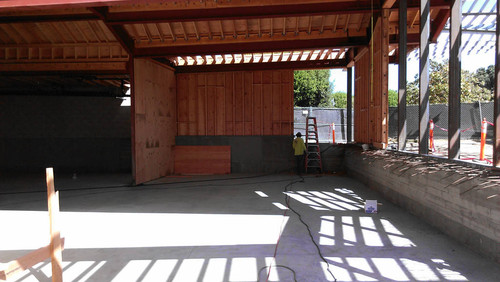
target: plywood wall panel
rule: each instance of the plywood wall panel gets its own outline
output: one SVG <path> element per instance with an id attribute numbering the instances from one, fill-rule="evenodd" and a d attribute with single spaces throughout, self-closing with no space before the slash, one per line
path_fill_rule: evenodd
<path id="1" fill-rule="evenodd" d="M 215 102 L 216 108 L 216 117 L 215 115 L 216 122 L 216 126 L 215 135 L 225 135 L 225 89 L 224 85 L 220 86 L 217 86 L 216 91 L 216 98 Z M 221 78 L 224 79 L 224 77 Z"/>
<path id="2" fill-rule="evenodd" d="M 369 47 L 371 52 L 366 52 L 361 58 L 357 58 L 355 65 L 355 114 L 354 118 L 355 130 L 355 142 L 370 143 L 379 148 L 383 148 L 387 145 L 388 139 L 388 68 L 389 58 L 388 54 L 389 38 L 386 30 L 388 26 L 388 11 L 384 9 L 382 17 L 378 19 L 374 29 L 374 34 Z"/>
<path id="3" fill-rule="evenodd" d="M 196 124 L 197 116 L 197 77 L 195 76 L 189 76 L 188 85 L 189 90 L 188 91 L 188 119 L 189 135 L 196 135 L 197 131 L 197 122 Z"/>
<path id="4" fill-rule="evenodd" d="M 289 135 L 293 133 L 293 70 L 278 70 L 276 71 L 260 71 L 184 74 L 178 74 L 179 84 L 177 93 L 180 102 L 178 111 L 182 114 L 178 116 L 179 135 Z M 191 86 L 196 82 L 196 87 Z M 195 114 L 191 112 L 195 109 Z"/>
<path id="5" fill-rule="evenodd" d="M 262 102 L 262 85 L 260 84 L 255 84 L 253 87 L 253 107 L 254 105 L 253 112 L 253 135 L 262 135 L 263 133 L 263 126 L 262 119 L 263 121 Z M 257 77 L 258 81 L 261 81 L 261 74 Z M 256 80 L 256 78 L 254 74 L 254 83 Z"/>
<path id="6" fill-rule="evenodd" d="M 210 86 L 211 85 L 207 86 L 207 135 L 215 135 L 216 112 L 216 85 Z M 211 80 L 210 79 L 214 78 L 209 76 L 208 79 L 209 83 L 210 81 L 214 82 L 215 81 Z"/>
<path id="7" fill-rule="evenodd" d="M 272 90 L 272 109 L 273 131 L 273 135 L 281 135 L 281 118 L 280 114 L 281 112 L 281 84 L 274 83 L 274 79 L 273 81 Z M 276 77 L 280 76 L 280 74 L 275 72 L 274 77 Z"/>
<path id="8" fill-rule="evenodd" d="M 186 107 L 184 102 L 177 104 L 176 97 L 176 78 L 174 72 L 148 59 L 135 59 L 133 65 L 134 75 L 133 86 L 134 100 L 133 105 L 134 109 L 132 119 L 134 128 L 133 132 L 134 160 L 134 180 L 137 184 L 162 177 L 173 173 L 173 155 L 172 148 L 175 143 L 175 137 L 179 127 L 175 120 L 179 117 L 176 109 Z"/>
<path id="9" fill-rule="evenodd" d="M 264 131 L 263 135 L 272 135 L 273 133 L 272 113 L 273 109 L 272 100 L 272 84 L 267 84 L 263 83 L 262 87 L 263 87 L 262 99 L 263 107 L 263 131 Z M 265 77 L 267 76 L 263 75 L 263 81 L 266 81 Z"/>

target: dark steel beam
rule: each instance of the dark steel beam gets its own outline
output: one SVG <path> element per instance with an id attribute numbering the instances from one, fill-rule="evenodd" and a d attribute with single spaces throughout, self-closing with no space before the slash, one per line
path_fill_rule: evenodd
<path id="1" fill-rule="evenodd" d="M 449 69 L 449 94 L 448 99 L 449 103 L 448 116 L 448 159 L 460 159 L 460 125 L 461 107 L 460 103 L 461 91 L 461 26 L 462 19 L 461 0 L 452 0 L 450 4 L 451 12 L 450 27 Z"/>
<path id="2" fill-rule="evenodd" d="M 406 39 L 407 46 L 408 45 L 419 45 L 420 43 L 420 35 L 418 34 L 407 34 Z M 392 44 L 399 44 L 399 35 L 395 34 L 389 36 L 389 43 Z"/>
<path id="3" fill-rule="evenodd" d="M 351 37 L 349 38 L 335 38 L 303 40 L 277 40 L 265 42 L 247 42 L 226 44 L 228 43 L 196 45 L 174 46 L 143 48 L 135 48 L 134 53 L 136 57 L 182 56 L 201 55 L 209 55 L 243 53 L 256 53 L 280 51 L 292 50 L 313 49 L 366 46 L 369 40 L 365 37 Z"/>
<path id="4" fill-rule="evenodd" d="M 353 76 L 352 67 L 348 68 L 347 69 L 347 143 L 351 143 L 352 141 L 352 96 L 353 98 L 352 80 Z"/>
<path id="5" fill-rule="evenodd" d="M 406 116 L 406 104 L 407 66 L 407 12 L 406 14 L 407 6 L 407 0 L 399 0 L 399 31 L 398 54 L 399 61 L 398 67 L 399 71 L 398 84 L 398 150 L 404 150 L 406 146 L 407 133 L 406 130 L 407 125 Z"/>
<path id="6" fill-rule="evenodd" d="M 430 41 L 429 43 L 430 35 L 430 0 L 420 0 L 420 50 L 419 55 L 420 59 L 419 68 L 419 80 L 420 84 L 419 93 L 419 154 L 423 154 L 427 155 L 429 152 L 429 53 Z"/>
<path id="7" fill-rule="evenodd" d="M 287 69 L 303 70 L 306 69 L 320 69 L 343 68 L 347 66 L 347 59 L 336 59 L 334 60 L 323 60 L 301 61 L 278 62 L 264 63 L 251 63 L 229 64 L 208 65 L 186 66 L 181 66 L 175 67 L 176 73 L 188 73 L 211 72 L 237 71 L 264 70 Z"/>
<path id="8" fill-rule="evenodd" d="M 500 167 L 500 28 L 496 27 L 496 49 L 495 72 L 495 83 L 494 106 L 494 131 L 493 162 L 493 166 Z M 500 0 L 497 0 L 497 23 L 500 23 Z"/>

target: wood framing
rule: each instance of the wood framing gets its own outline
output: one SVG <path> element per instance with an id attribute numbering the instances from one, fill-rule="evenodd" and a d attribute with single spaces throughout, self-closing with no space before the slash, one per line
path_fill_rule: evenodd
<path id="1" fill-rule="evenodd" d="M 260 71 L 178 74 L 177 79 L 178 88 L 177 93 L 178 135 L 293 135 L 293 70 L 274 70 L 272 71 Z"/>
<path id="2" fill-rule="evenodd" d="M 388 141 L 388 70 L 389 58 L 388 54 L 389 48 L 388 20 L 389 10 L 384 9 L 381 17 L 379 17 L 374 27 L 372 39 L 370 43 L 369 52 L 362 52 L 359 59 L 355 63 L 356 76 L 355 81 L 355 141 L 358 142 L 371 144 L 377 148 L 386 148 Z"/>
<path id="3" fill-rule="evenodd" d="M 134 103 L 134 114 L 132 117 L 133 128 L 134 160 L 134 178 L 136 184 L 159 178 L 173 173 L 173 155 L 172 148 L 175 143 L 175 138 L 177 130 L 175 121 L 176 119 L 176 84 L 175 75 L 173 71 L 149 59 L 134 59 L 133 83 Z"/>
<path id="4" fill-rule="evenodd" d="M 51 261 L 52 273 L 52 282 L 62 282 L 62 244 L 60 235 L 60 231 L 58 219 L 59 215 L 59 194 L 55 190 L 54 179 L 54 175 L 53 168 L 46 168 L 47 199 L 48 206 L 49 220 L 50 242 L 49 249 Z"/>
<path id="5" fill-rule="evenodd" d="M 20 272 L 30 268 L 38 263 L 46 260 L 51 258 L 51 246 L 47 245 L 29 253 L 21 257 L 7 263 L 3 264 L 0 268 L 0 280 L 7 280 L 13 277 Z M 64 246 L 65 238 L 61 238 L 61 251 L 64 250 Z"/>
<path id="6" fill-rule="evenodd" d="M 58 192 L 55 191 L 54 178 L 54 173 L 53 168 L 46 168 L 47 201 L 49 220 L 49 234 L 50 241 L 49 245 L 40 248 L 12 261 L 4 264 L 0 264 L 0 280 L 7 280 L 21 272 L 32 267 L 36 264 L 51 258 L 52 276 L 52 282 L 62 282 L 62 251 L 64 248 L 64 238 L 60 238 L 60 229 L 58 224 L 59 204 L 59 197 Z"/>

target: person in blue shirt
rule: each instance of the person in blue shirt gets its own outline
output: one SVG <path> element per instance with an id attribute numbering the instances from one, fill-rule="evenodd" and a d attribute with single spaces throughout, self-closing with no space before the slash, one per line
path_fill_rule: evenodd
<path id="1" fill-rule="evenodd" d="M 301 132 L 297 132 L 295 140 L 294 138 L 293 143 L 292 145 L 294 150 L 294 155 L 296 160 L 297 170 L 297 174 L 300 175 L 303 169 L 304 163 L 304 158 L 306 150 L 306 147 L 304 141 L 301 137 L 302 136 Z"/>

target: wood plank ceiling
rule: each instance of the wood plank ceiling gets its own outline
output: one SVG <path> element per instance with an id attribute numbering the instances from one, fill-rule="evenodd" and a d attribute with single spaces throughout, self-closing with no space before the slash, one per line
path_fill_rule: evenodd
<path id="1" fill-rule="evenodd" d="M 82 0 L 59 0 L 45 1 L 10 0 L 0 3 L 0 72 L 81 71 L 111 73 L 126 73 L 128 60 L 132 57 L 150 57 L 183 71 L 208 70 L 218 65 L 266 64 L 284 68 L 345 67 L 355 55 L 358 48 L 365 47 L 370 39 L 372 19 L 376 21 L 384 7 L 390 9 L 390 22 L 391 54 L 395 54 L 398 32 L 398 20 L 397 1 L 331 0 L 314 0 L 310 1 L 288 0 L 159 0 L 152 1 Z M 449 16 L 449 0 L 435 0 L 431 2 L 432 36 L 434 40 L 444 26 Z M 418 45 L 419 15 L 419 1 L 408 0 L 408 45 Z"/>

